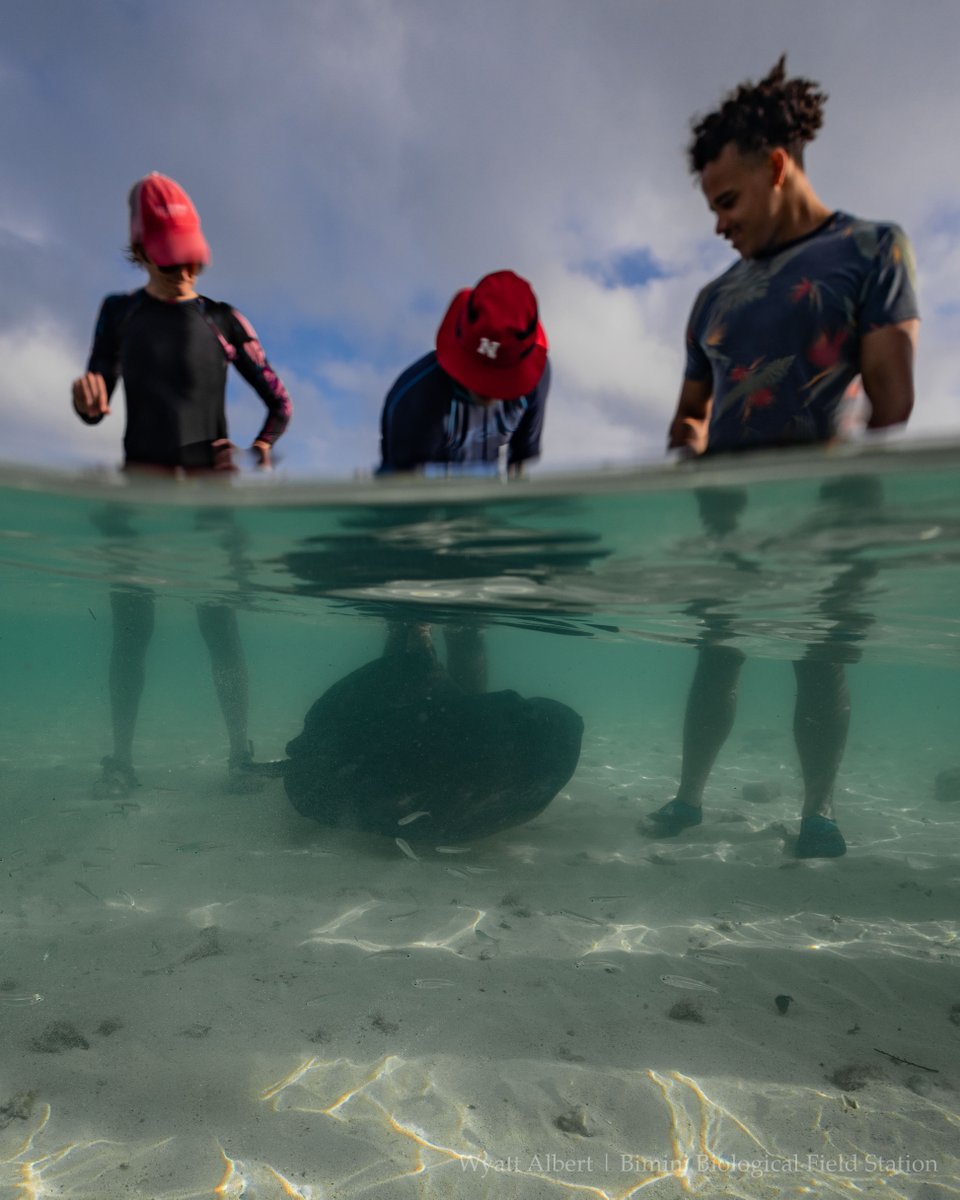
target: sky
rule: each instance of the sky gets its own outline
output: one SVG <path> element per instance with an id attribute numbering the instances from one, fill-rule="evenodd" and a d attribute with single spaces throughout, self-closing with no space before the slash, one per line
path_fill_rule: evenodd
<path id="1" fill-rule="evenodd" d="M 121 461 L 122 403 L 98 428 L 85 427 L 70 411 L 69 384 L 84 368 L 102 296 L 139 287 L 143 276 L 123 258 L 128 187 L 152 169 L 177 178 L 195 199 L 214 257 L 200 290 L 236 306 L 253 324 L 295 403 L 294 421 L 277 448 L 281 471 L 294 476 L 340 477 L 366 473 L 377 463 L 379 409 L 393 378 L 430 347 L 450 297 L 491 270 L 511 268 L 532 281 L 551 346 L 553 373 L 540 469 L 552 471 L 660 461 L 681 380 L 685 321 L 698 288 L 732 262 L 685 162 L 691 117 L 711 111 L 738 81 L 760 78 L 784 51 L 790 72 L 817 79 L 829 95 L 824 126 L 805 164 L 823 202 L 861 216 L 900 222 L 917 250 L 922 318 L 917 403 L 906 437 L 960 435 L 960 166 L 959 5 L 956 0 L 805 0 L 295 0 L 0 0 L 0 232 L 3 461 L 75 468 Z M 261 401 L 236 377 L 228 393 L 231 438 L 248 445 L 261 424 Z"/>

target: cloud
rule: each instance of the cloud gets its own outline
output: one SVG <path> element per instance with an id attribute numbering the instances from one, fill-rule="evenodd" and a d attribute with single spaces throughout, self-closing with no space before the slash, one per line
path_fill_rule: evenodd
<path id="1" fill-rule="evenodd" d="M 379 461 L 379 417 L 381 400 L 392 380 L 381 371 L 362 363 L 329 360 L 319 366 L 315 375 L 307 376 L 278 359 L 275 365 L 293 401 L 294 411 L 290 434 L 278 442 L 275 455 L 279 468 L 290 475 L 340 478 L 370 474 Z M 228 413 L 231 436 L 237 444 L 249 444 L 263 418 L 263 409 L 260 401 L 244 382 L 232 374 L 228 394 Z"/>
<path id="2" fill-rule="evenodd" d="M 556 371 L 543 466 L 658 453 L 681 380 L 683 327 L 697 288 L 729 261 L 683 158 L 691 116 L 710 109 L 737 80 L 762 74 L 784 49 L 791 69 L 822 81 L 830 95 L 825 126 L 807 161 L 824 201 L 869 216 L 897 218 L 915 239 L 920 260 L 924 323 L 915 427 L 960 428 L 950 324 L 957 284 L 959 164 L 941 150 L 939 129 L 960 126 L 954 46 L 960 35 L 956 0 L 926 0 L 923 22 L 910 9 L 888 8 L 878 21 L 872 0 L 813 0 L 796 8 L 755 0 L 670 5 L 612 0 L 489 0 L 481 6 L 458 0 L 288 0 L 277 6 L 170 0 L 161 7 L 100 0 L 80 22 L 63 22 L 59 6 L 1 1 L 5 36 L 0 56 L 0 104 L 18 116 L 0 129 L 0 269 L 9 283 L 0 299 L 0 331 L 39 330 L 82 353 L 102 294 L 137 286 L 139 279 L 122 261 L 128 186 L 154 168 L 181 178 L 198 204 L 215 257 L 203 289 L 250 314 L 283 375 L 295 378 L 296 419 L 282 445 L 288 462 L 341 471 L 375 460 L 379 406 L 392 378 L 429 347 L 449 296 L 493 268 L 511 266 L 532 280 L 542 303 Z M 99 455 L 107 431 L 52 427 L 45 444 L 25 427 L 18 439 L 47 462 L 53 453 Z M 20 361 L 60 398 L 75 364 L 55 384 L 50 365 Z M 256 399 L 235 401 L 230 427 L 244 432 Z M 10 419 L 30 423 L 18 401 Z M 891 73 L 911 86 L 890 87 Z"/>
<path id="3" fill-rule="evenodd" d="M 95 427 L 85 426 L 73 412 L 70 399 L 70 381 L 82 372 L 86 354 L 53 320 L 33 327 L 22 327 L 0 332 L 0 360 L 5 365 L 0 411 L 4 434 L 1 458 L 8 462 L 70 465 L 93 464 L 115 465 L 122 461 L 123 406 L 121 396 L 114 397 L 111 415 Z"/>

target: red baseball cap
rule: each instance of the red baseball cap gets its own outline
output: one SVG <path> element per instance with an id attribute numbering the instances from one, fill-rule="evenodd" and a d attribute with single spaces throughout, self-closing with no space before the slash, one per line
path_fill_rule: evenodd
<path id="1" fill-rule="evenodd" d="M 438 331 L 436 346 L 438 361 L 443 370 L 464 387 L 487 398 L 516 399 L 537 387 L 545 367 L 548 345 L 545 333 L 539 321 L 537 299 L 529 283 L 511 271 L 503 270 L 484 276 L 473 289 L 459 291 L 451 303 Z"/>
<path id="2" fill-rule="evenodd" d="M 201 229 L 200 218 L 189 196 L 175 181 L 153 171 L 135 184 L 130 193 L 130 242 L 142 245 L 146 255 L 156 266 L 165 267 L 188 263 L 207 264 L 210 260 L 210 251 Z"/>

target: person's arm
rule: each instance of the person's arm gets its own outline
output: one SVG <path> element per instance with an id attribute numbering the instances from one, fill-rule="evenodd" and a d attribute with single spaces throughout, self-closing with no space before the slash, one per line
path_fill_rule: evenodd
<path id="1" fill-rule="evenodd" d="M 685 449 L 693 455 L 700 455 L 707 450 L 709 423 L 713 400 L 711 379 L 688 379 L 683 381 L 677 408 L 668 430 L 668 449 Z"/>
<path id="2" fill-rule="evenodd" d="M 536 388 L 527 397 L 527 408 L 509 440 L 507 470 L 508 478 L 520 478 L 524 462 L 536 459 L 540 456 L 542 435 L 545 417 L 545 410 L 551 382 L 551 366 L 548 359 Z"/>
<path id="3" fill-rule="evenodd" d="M 251 324 L 237 310 L 229 309 L 230 343 L 235 351 L 233 362 L 240 374 L 262 400 L 267 409 L 265 420 L 251 447 L 260 466 L 267 468 L 271 466 L 272 447 L 288 426 L 293 410 L 292 402 L 281 380 L 271 366 L 255 331 Z"/>
<path id="4" fill-rule="evenodd" d="M 685 364 L 683 381 L 677 407 L 669 427 L 667 442 L 668 449 L 681 449 L 689 456 L 701 455 L 707 450 L 710 420 L 713 406 L 713 374 L 712 363 L 702 343 L 703 333 L 707 319 L 711 289 L 711 285 L 699 292 L 689 316 L 685 333 Z"/>
<path id="5" fill-rule="evenodd" d="M 415 462 L 409 437 L 410 425 L 404 418 L 403 393 L 398 394 L 397 383 L 388 392 L 383 405 L 380 422 L 380 463 L 375 472 L 378 476 L 412 472 L 423 464 Z"/>
<path id="6" fill-rule="evenodd" d="M 863 386 L 871 407 L 868 428 L 882 428 L 907 422 L 914 403 L 913 364 L 919 324 L 919 313 L 915 284 L 916 272 L 913 251 L 908 238 L 898 225 L 888 225 L 880 239 L 866 279 L 860 316 L 860 363 Z"/>
<path id="7" fill-rule="evenodd" d="M 85 423 L 92 425 L 99 423 L 110 411 L 110 398 L 120 374 L 119 302 L 128 300 L 128 297 L 106 297 L 101 307 L 96 324 L 93 345 L 85 374 L 73 382 L 71 391 L 74 410 Z"/>
<path id="8" fill-rule="evenodd" d="M 874 429 L 905 423 L 911 414 L 914 402 L 913 364 L 919 329 L 919 319 L 910 319 L 865 333 L 861 341 L 860 351 L 862 383 L 872 411 L 866 427 Z"/>
<path id="9" fill-rule="evenodd" d="M 443 463 L 444 420 L 449 413 L 451 386 L 449 379 L 438 367 L 435 352 L 430 352 L 409 367 L 394 381 L 384 400 L 380 425 L 380 449 L 381 461 L 375 473 L 381 475 L 422 471 L 426 463 Z"/>

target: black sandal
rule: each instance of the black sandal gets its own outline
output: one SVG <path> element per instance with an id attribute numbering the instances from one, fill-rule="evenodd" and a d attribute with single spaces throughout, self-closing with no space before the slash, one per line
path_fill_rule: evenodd
<path id="1" fill-rule="evenodd" d="M 698 825 L 702 822 L 702 809 L 697 806 L 691 806 L 677 799 L 673 799 L 659 809 L 648 815 L 645 819 L 649 829 L 653 831 L 655 836 L 664 837 L 674 837 L 686 828 Z"/>
<path id="2" fill-rule="evenodd" d="M 131 764 L 123 762 L 112 756 L 106 756 L 101 759 L 102 773 L 100 777 L 94 784 L 94 794 L 98 797 L 126 797 L 141 785 Z"/>

